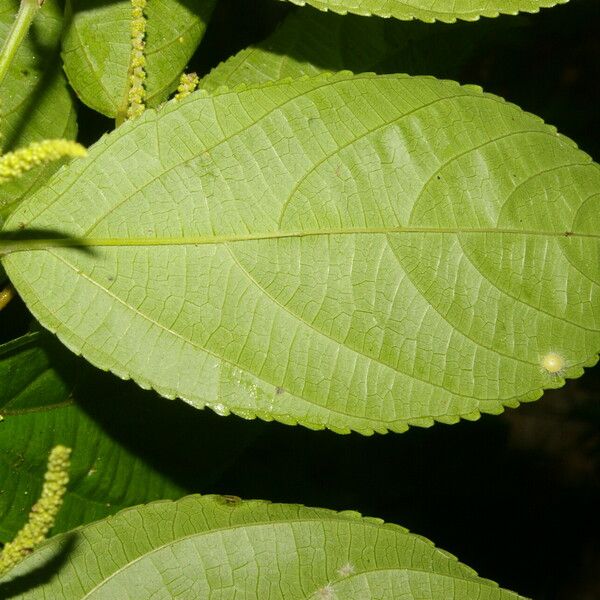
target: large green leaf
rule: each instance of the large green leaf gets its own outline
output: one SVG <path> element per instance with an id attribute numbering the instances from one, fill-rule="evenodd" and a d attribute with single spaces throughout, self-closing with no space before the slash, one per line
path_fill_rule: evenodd
<path id="1" fill-rule="evenodd" d="M 131 6 L 130 0 L 117 1 L 94 0 L 73 0 L 74 11 L 63 41 L 63 53 L 64 67 L 71 84 L 79 96 L 87 105 L 112 118 L 127 111 L 128 74 L 131 48 L 130 41 Z M 151 0 L 146 7 L 147 22 L 146 45 L 147 73 L 146 89 L 148 106 L 155 106 L 166 99 L 170 92 L 176 88 L 181 73 L 201 40 L 216 0 Z"/>
<path id="2" fill-rule="evenodd" d="M 329 10 L 341 14 L 352 13 L 360 15 L 376 15 L 382 17 L 392 17 L 404 20 L 419 19 L 429 23 L 437 20 L 445 22 L 454 22 L 458 19 L 470 21 L 476 20 L 480 17 L 495 17 L 501 14 L 516 14 L 520 12 L 537 12 L 540 8 L 549 7 L 568 2 L 568 0 L 287 0 L 298 5 L 309 4 L 321 10 Z"/>
<path id="3" fill-rule="evenodd" d="M 556 387 L 596 362 L 600 342 L 599 319 L 600 241 L 600 169 L 588 156 L 537 118 L 478 89 L 427 78 L 339 74 L 191 97 L 148 115 L 102 139 L 84 159 L 72 164 L 12 215 L 10 225 L 23 240 L 5 242 L 4 268 L 38 320 L 96 365 L 199 407 L 341 431 L 404 431 L 409 424 L 451 423 L 539 398 L 544 388 Z M 49 229 L 64 239 L 27 240 L 33 234 L 50 239 Z"/>
<path id="4" fill-rule="evenodd" d="M 26 521 L 27 515 L 41 488 L 49 451 L 56 444 L 65 444 L 73 449 L 70 485 L 53 531 L 60 532 L 106 516 L 132 505 L 165 498 L 178 498 L 187 493 L 211 488 L 219 474 L 256 434 L 256 430 L 235 421 L 224 421 L 196 411 L 180 402 L 167 406 L 151 393 L 97 371 L 75 356 L 47 334 L 33 333 L 0 347 L 0 541 L 9 541 Z M 160 420 L 156 419 L 157 402 L 162 403 Z"/>
<path id="5" fill-rule="evenodd" d="M 149 598 L 191 598 L 301 599 L 406 599 L 517 600 L 519 596 L 481 578 L 446 552 L 435 548 L 430 542 L 399 527 L 349 511 L 338 513 L 322 509 L 212 496 L 191 496 L 176 502 L 160 502 L 127 510 L 116 516 L 51 540 L 24 561 L 0 581 L 0 591 L 18 598 L 78 599 Z M 53 564 L 60 569 L 50 580 L 44 580 L 45 567 Z"/>
<path id="6" fill-rule="evenodd" d="M 76 132 L 75 110 L 62 70 L 59 58 L 59 43 L 62 25 L 61 9 L 57 0 L 47 0 L 37 15 L 29 35 L 21 45 L 0 90 L 0 146 L 4 153 L 43 139 L 62 138 L 74 139 Z M 23 196 L 40 185 L 60 164 L 55 163 L 45 167 L 38 167 L 15 181 L 0 185 L 0 224 Z M 1 0 L 0 5 L 0 45 L 1 47 L 18 10 L 19 0 Z"/>

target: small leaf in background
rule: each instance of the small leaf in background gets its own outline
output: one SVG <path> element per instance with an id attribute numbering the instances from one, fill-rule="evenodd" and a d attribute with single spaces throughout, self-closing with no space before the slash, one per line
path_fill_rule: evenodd
<path id="1" fill-rule="evenodd" d="M 216 496 L 190 496 L 176 502 L 162 502 L 127 509 L 116 516 L 51 539 L 0 580 L 0 593 L 29 599 L 68 600 L 111 598 L 170 598 L 174 599 L 227 598 L 343 600 L 362 599 L 376 600 L 425 598 L 433 600 L 517 600 L 521 597 L 477 576 L 474 571 L 425 539 L 397 526 L 349 511 L 338 513 L 328 510 Z M 45 577 L 46 571 L 53 568 L 57 571 L 51 579 Z"/>
<path id="2" fill-rule="evenodd" d="M 479 0 L 413 0 L 409 2 L 405 0 L 288 0 L 300 6 L 307 4 L 322 10 L 328 10 L 343 14 L 350 13 L 367 16 L 392 17 L 403 20 L 418 19 L 426 22 L 441 21 L 451 23 L 459 19 L 469 21 L 477 20 L 480 16 L 489 17 L 495 17 L 501 14 L 516 14 L 520 12 L 537 12 L 540 8 L 556 6 L 569 0 L 487 0 L 483 3 Z"/>
<path id="3" fill-rule="evenodd" d="M 405 431 L 408 426 L 472 419 L 539 398 L 545 388 L 558 387 L 596 362 L 600 341 L 598 310 L 600 263 L 598 192 L 600 167 L 540 119 L 480 90 L 430 78 L 339 74 L 191 97 L 146 114 L 99 141 L 87 156 L 64 170 L 13 215 L 10 225 L 82 239 L 86 248 L 58 248 L 34 242 L 3 258 L 7 273 L 35 316 L 67 344 L 96 365 L 199 407 L 343 432 Z M 544 357 L 552 352 L 564 357 L 565 369 L 559 374 L 542 369 Z"/>
<path id="4" fill-rule="evenodd" d="M 62 532 L 114 513 L 128 506 L 153 500 L 182 497 L 185 493 L 210 489 L 217 477 L 260 431 L 255 426 L 195 411 L 182 403 L 166 404 L 152 393 L 98 371 L 68 351 L 49 334 L 32 333 L 0 347 L 0 475 L 0 542 L 9 541 L 24 523 L 42 485 L 48 451 L 57 444 L 65 444 L 73 449 L 70 482 L 63 506 L 58 514 L 53 532 Z"/>
<path id="5" fill-rule="evenodd" d="M 21 45 L 0 91 L 0 147 L 3 152 L 12 151 L 46 139 L 66 138 L 74 139 L 77 131 L 75 109 L 60 63 L 59 48 L 63 20 L 60 4 L 57 0 L 47 0 L 36 17 L 30 34 Z M 16 180 L 0 185 L 0 226 L 22 197 L 35 189 L 65 161 L 58 161 L 46 166 L 37 168 Z M 4 0 L 0 6 L 0 46 L 4 40 L 19 8 L 19 0 Z"/>
<path id="6" fill-rule="evenodd" d="M 63 52 L 64 68 L 70 83 L 83 102 L 92 108 L 110 117 L 126 112 L 129 80 L 131 4 L 130 0 L 106 2 L 102 0 L 72 0 L 70 17 L 63 41 Z M 147 106 L 156 106 L 166 99 L 170 93 L 177 88 L 179 77 L 203 36 L 214 5 L 214 0 L 154 0 L 147 3 L 146 14 L 147 20 L 145 44 L 147 78 L 145 82 Z"/>
<path id="7" fill-rule="evenodd" d="M 428 75 L 457 79 L 461 69 L 468 57 L 482 52 L 482 44 L 500 37 L 508 29 L 505 21 L 494 22 L 495 27 L 491 27 L 489 22 L 446 24 L 442 23 L 430 24 L 383 19 L 366 18 L 353 15 L 342 16 L 331 12 L 321 12 L 309 6 L 292 12 L 271 36 L 259 44 L 243 50 L 216 67 L 202 79 L 200 87 L 211 91 L 224 85 L 232 88 L 240 84 L 259 83 L 292 77 L 313 76 L 326 71 L 350 70 L 356 73 L 369 72 L 384 73 L 407 73 L 413 75 Z"/>

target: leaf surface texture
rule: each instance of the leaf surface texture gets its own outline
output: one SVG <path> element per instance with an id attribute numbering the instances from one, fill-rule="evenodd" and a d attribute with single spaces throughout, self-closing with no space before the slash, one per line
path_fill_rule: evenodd
<path id="1" fill-rule="evenodd" d="M 71 164 L 18 210 L 8 225 L 24 234 L 49 231 L 76 238 L 85 248 L 53 248 L 72 241 L 18 241 L 4 261 L 7 272 L 36 317 L 66 343 L 93 363 L 169 397 L 180 397 L 197 407 L 345 432 L 403 431 L 411 424 L 451 423 L 539 398 L 544 388 L 557 387 L 597 360 L 599 336 L 599 168 L 588 156 L 535 117 L 478 89 L 427 78 L 341 74 L 265 85 L 207 96 L 201 92 L 121 128 L 95 145 L 87 158 Z M 558 374 L 543 370 L 543 357 L 558 352 L 564 365 Z"/>
<path id="2" fill-rule="evenodd" d="M 52 539 L 0 580 L 0 590 L 16 598 L 67 600 L 130 598 L 222 599 L 235 597 L 251 599 L 358 599 L 362 598 L 412 600 L 459 598 L 466 600 L 519 600 L 519 596 L 477 576 L 475 572 L 426 540 L 399 527 L 349 511 L 338 513 L 332 511 L 215 496 L 189 496 L 177 502 L 160 502 L 127 510 L 111 518 Z M 43 566 L 54 561 L 61 564 L 58 573 L 49 581 L 42 581 Z"/>

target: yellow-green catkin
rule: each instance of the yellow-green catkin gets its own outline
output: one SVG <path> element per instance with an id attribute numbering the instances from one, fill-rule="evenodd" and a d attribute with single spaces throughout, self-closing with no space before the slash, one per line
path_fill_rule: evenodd
<path id="1" fill-rule="evenodd" d="M 184 74 L 181 75 L 180 82 L 175 95 L 175 100 L 180 100 L 186 97 L 196 90 L 199 83 L 199 76 L 195 73 Z"/>
<path id="2" fill-rule="evenodd" d="M 37 545 L 43 541 L 54 524 L 56 516 L 63 501 L 63 497 L 69 480 L 68 474 L 71 449 L 59 444 L 51 450 L 41 496 L 31 510 L 28 522 L 17 534 L 13 541 L 6 544 L 0 553 L 0 574 L 4 573 L 16 565 L 31 552 Z"/>
<path id="3" fill-rule="evenodd" d="M 146 0 L 131 0 L 132 8 L 131 37 L 131 50 L 129 84 L 127 118 L 132 119 L 140 116 L 145 111 L 145 99 L 146 59 L 144 53 L 145 47 L 146 19 L 144 13 L 146 6 Z"/>
<path id="4" fill-rule="evenodd" d="M 0 184 L 7 182 L 20 176 L 24 173 L 41 164 L 45 164 L 66 157 L 78 157 L 86 155 L 86 149 L 81 145 L 73 141 L 61 139 L 55 139 L 32 143 L 28 146 L 0 156 Z"/>

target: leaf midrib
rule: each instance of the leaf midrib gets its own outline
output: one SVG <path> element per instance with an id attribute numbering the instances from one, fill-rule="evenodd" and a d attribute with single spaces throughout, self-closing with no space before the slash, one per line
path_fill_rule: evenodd
<path id="1" fill-rule="evenodd" d="M 439 227 L 417 226 L 391 226 L 386 227 L 333 228 L 263 232 L 244 234 L 203 235 L 175 237 L 111 237 L 101 238 L 85 237 L 43 238 L 30 240 L 8 239 L 0 240 L 0 256 L 18 252 L 47 250 L 53 248 L 133 247 L 219 245 L 223 244 L 324 236 L 416 234 L 427 235 L 517 235 L 553 238 L 578 238 L 600 240 L 600 234 L 581 231 L 557 231 L 495 227 Z"/>

